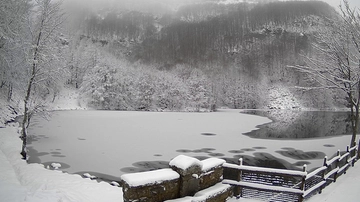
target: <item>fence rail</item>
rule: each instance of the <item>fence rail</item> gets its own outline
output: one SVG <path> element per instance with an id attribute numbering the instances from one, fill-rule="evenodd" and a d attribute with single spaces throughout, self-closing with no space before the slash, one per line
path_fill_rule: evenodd
<path id="1" fill-rule="evenodd" d="M 240 165 L 226 163 L 223 165 L 224 171 L 235 172 L 237 175 L 230 177 L 224 176 L 223 183 L 234 186 L 234 194 L 241 197 L 248 198 L 255 198 L 264 199 L 268 201 L 294 201 L 302 202 L 305 198 L 309 197 L 317 191 L 320 192 L 328 185 L 336 181 L 337 178 L 346 172 L 349 167 L 353 166 L 358 158 L 357 145 L 351 147 L 347 146 L 346 151 L 341 153 L 339 149 L 332 159 L 325 158 L 322 166 L 309 173 L 306 170 L 306 165 L 304 165 L 302 171 L 267 168 L 243 165 L 243 160 L 240 159 Z"/>

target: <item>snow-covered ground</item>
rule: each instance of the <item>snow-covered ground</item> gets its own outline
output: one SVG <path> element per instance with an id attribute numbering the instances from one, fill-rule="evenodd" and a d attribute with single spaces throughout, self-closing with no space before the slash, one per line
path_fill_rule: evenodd
<path id="1" fill-rule="evenodd" d="M 37 164 L 28 164 L 24 161 L 20 159 L 21 157 L 19 153 L 21 147 L 21 143 L 17 133 L 17 128 L 14 127 L 0 128 L 0 201 L 8 201 L 15 202 L 19 201 L 36 202 L 50 202 L 55 201 L 70 202 L 90 202 L 113 201 L 123 201 L 121 188 L 116 187 L 104 182 L 99 183 L 93 180 L 83 178 L 79 175 L 62 173 L 61 171 L 47 170 L 43 165 Z M 349 169 L 346 175 L 341 176 L 336 183 L 332 184 L 325 189 L 322 194 L 314 196 L 307 201 L 311 202 L 331 202 L 340 201 L 355 202 L 359 200 L 360 196 L 358 189 L 360 185 L 360 167 L 357 163 L 354 167 Z M 255 202 L 254 200 L 246 199 L 230 199 L 229 201 Z"/>
<path id="2" fill-rule="evenodd" d="M 53 103 L 49 104 L 51 105 L 50 109 L 53 110 L 75 110 L 86 109 L 87 107 L 86 108 L 85 100 L 83 100 L 79 94 L 79 90 L 73 88 L 67 87 L 63 87 L 62 89 L 55 99 Z"/>
<path id="3" fill-rule="evenodd" d="M 56 202 L 60 201 L 65 202 L 91 202 L 114 201 L 123 201 L 121 188 L 109 185 L 108 183 L 103 182 L 99 183 L 93 180 L 83 178 L 79 175 L 74 175 L 63 173 L 60 171 L 49 170 L 40 164 L 28 164 L 22 160 L 19 152 L 22 145 L 17 133 L 16 128 L 9 127 L 0 129 L 0 202 L 18 202 L 22 201 L 33 202 Z"/>

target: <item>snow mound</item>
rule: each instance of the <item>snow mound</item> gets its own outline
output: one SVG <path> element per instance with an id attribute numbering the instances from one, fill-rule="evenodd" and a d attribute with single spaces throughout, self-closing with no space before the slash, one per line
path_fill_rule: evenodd
<path id="1" fill-rule="evenodd" d="M 92 179 L 96 179 L 97 177 L 92 175 L 88 173 L 84 173 L 83 176 L 86 178 Z"/>
<path id="2" fill-rule="evenodd" d="M 51 167 L 55 169 L 56 170 L 60 168 L 61 168 L 61 164 L 59 163 L 51 163 Z"/>

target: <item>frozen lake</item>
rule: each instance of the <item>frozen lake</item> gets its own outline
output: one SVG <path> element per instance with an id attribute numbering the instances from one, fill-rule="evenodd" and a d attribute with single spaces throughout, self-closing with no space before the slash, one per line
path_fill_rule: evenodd
<path id="1" fill-rule="evenodd" d="M 170 160 L 180 154 L 184 154 L 202 159 L 212 157 L 223 158 L 230 162 L 236 162 L 240 157 L 244 158 L 244 164 L 293 169 L 300 169 L 305 162 L 309 169 L 320 166 L 325 155 L 332 156 L 338 149 L 345 150 L 346 146 L 350 140 L 350 136 L 346 135 L 329 137 L 298 139 L 263 139 L 253 138 L 242 134 L 255 130 L 257 125 L 271 123 L 270 119 L 264 117 L 239 113 L 241 110 L 220 110 L 219 112 L 205 113 L 157 112 L 92 111 L 58 111 L 53 113 L 49 121 L 39 117 L 34 117 L 29 130 L 30 139 L 29 143 L 30 157 L 29 162 L 47 165 L 54 162 L 62 163 L 62 170 L 71 173 L 83 173 L 88 172 L 98 176 L 115 180 L 125 173 L 149 170 L 168 166 Z"/>

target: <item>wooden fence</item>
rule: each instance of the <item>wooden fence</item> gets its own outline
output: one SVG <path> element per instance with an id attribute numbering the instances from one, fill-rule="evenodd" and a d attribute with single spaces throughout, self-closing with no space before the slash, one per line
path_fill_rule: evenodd
<path id="1" fill-rule="evenodd" d="M 322 166 L 309 173 L 306 170 L 306 165 L 304 165 L 302 171 L 279 169 L 274 169 L 250 166 L 243 165 L 242 159 L 240 159 L 240 165 L 226 163 L 223 165 L 224 169 L 224 178 L 223 183 L 234 186 L 234 195 L 246 198 L 254 198 L 267 201 L 292 201 L 301 202 L 305 199 L 316 193 L 315 191 L 321 192 L 325 187 L 333 182 L 341 175 L 346 173 L 347 169 L 354 164 L 357 159 L 358 154 L 357 149 L 357 144 L 351 148 L 348 146 L 345 152 L 338 151 L 333 158 L 329 159 L 325 156 L 324 161 Z"/>

